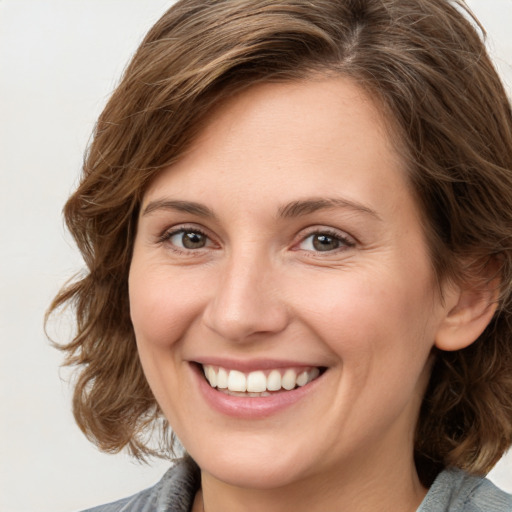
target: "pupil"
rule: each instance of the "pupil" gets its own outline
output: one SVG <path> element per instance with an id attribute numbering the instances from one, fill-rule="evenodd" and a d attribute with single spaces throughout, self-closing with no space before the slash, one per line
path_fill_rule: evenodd
<path id="1" fill-rule="evenodd" d="M 183 234 L 182 242 L 184 247 L 188 249 L 192 249 L 201 248 L 205 246 L 205 238 L 202 234 L 194 232 L 187 232 Z"/>
<path id="2" fill-rule="evenodd" d="M 331 236 L 327 235 L 316 235 L 313 240 L 313 245 L 316 250 L 321 251 L 327 251 L 335 249 L 339 247 L 339 241 L 335 238 Z"/>

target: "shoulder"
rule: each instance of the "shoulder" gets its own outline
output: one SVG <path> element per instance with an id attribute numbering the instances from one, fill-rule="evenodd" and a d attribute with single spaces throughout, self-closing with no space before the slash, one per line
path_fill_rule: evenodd
<path id="1" fill-rule="evenodd" d="M 185 458 L 176 462 L 174 466 L 170 468 L 156 485 L 127 498 L 87 510 L 82 512 L 187 512 L 191 507 L 196 492 L 199 486 L 200 477 L 198 468 L 190 458 Z"/>
<path id="2" fill-rule="evenodd" d="M 457 469 L 447 469 L 438 476 L 417 512 L 512 512 L 512 495 L 505 493 L 484 477 L 474 476 Z"/>

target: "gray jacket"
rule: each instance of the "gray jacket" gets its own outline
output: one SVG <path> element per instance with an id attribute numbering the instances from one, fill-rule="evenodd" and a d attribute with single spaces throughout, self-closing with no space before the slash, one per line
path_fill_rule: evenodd
<path id="1" fill-rule="evenodd" d="M 512 512 L 512 496 L 500 490 L 485 478 L 468 475 L 462 471 L 450 469 L 442 472 L 436 479 L 419 508 L 416 512 Z M 191 459 L 186 458 L 181 460 L 174 466 L 166 472 L 162 479 L 154 486 L 135 495 L 106 505 L 99 506 L 84 512 L 190 512 L 195 494 L 200 486 L 200 471 Z"/>

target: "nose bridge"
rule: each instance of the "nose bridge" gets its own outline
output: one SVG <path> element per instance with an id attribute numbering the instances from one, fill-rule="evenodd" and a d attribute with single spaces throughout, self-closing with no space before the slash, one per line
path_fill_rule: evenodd
<path id="1" fill-rule="evenodd" d="M 216 281 L 217 285 L 206 308 L 204 317 L 206 325 L 224 338 L 236 341 L 243 341 L 255 334 L 273 334 L 279 332 L 287 326 L 287 314 L 286 305 L 281 301 L 277 281 L 277 274 L 278 270 L 267 253 L 250 246 L 240 250 L 233 250 L 224 263 Z"/>

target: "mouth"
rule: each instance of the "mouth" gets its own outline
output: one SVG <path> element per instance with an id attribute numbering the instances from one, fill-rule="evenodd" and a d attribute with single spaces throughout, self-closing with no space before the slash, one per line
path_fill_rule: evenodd
<path id="1" fill-rule="evenodd" d="M 211 387 L 222 393 L 232 396 L 243 397 L 268 397 L 278 393 L 285 393 L 307 385 L 323 374 L 326 368 L 322 367 L 295 367 L 270 369 L 247 372 L 211 365 L 200 365 L 205 379 Z"/>

